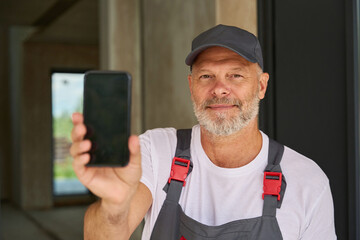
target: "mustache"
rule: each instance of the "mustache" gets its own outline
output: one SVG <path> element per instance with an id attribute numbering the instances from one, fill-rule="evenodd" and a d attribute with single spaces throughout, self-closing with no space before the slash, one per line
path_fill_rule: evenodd
<path id="1" fill-rule="evenodd" d="M 224 104 L 233 105 L 239 108 L 243 105 L 241 101 L 237 99 L 229 98 L 219 98 L 213 97 L 215 98 L 208 99 L 204 101 L 201 105 L 204 109 L 208 107 L 210 106 L 208 105 L 219 104 Z"/>

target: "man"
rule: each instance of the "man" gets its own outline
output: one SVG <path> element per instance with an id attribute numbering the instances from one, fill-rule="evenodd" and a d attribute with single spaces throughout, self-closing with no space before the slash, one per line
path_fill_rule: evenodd
<path id="1" fill-rule="evenodd" d="M 193 40 L 192 49 L 186 60 L 186 64 L 191 66 L 191 73 L 188 78 L 195 114 L 200 124 L 194 126 L 188 140 L 190 149 L 184 159 L 172 162 L 175 152 L 178 152 L 177 144 L 183 144 L 183 138 L 172 128 L 150 130 L 139 137 L 131 136 L 129 140 L 130 164 L 124 168 L 86 168 L 85 165 L 89 160 L 90 141 L 83 139 L 86 131 L 81 114 L 73 114 L 74 127 L 72 133 L 73 145 L 70 152 L 74 158 L 73 167 L 80 181 L 102 199 L 89 207 L 85 215 L 85 239 L 127 239 L 145 216 L 143 239 L 313 239 L 336 239 L 333 217 L 333 204 L 328 179 L 314 162 L 298 153 L 271 140 L 258 129 L 258 113 L 259 101 L 265 97 L 269 75 L 263 72 L 263 63 L 260 45 L 255 36 L 244 30 L 229 26 L 219 25 L 201 34 Z M 191 160 L 193 167 L 192 172 L 181 173 L 181 179 L 176 177 L 179 168 L 181 172 L 190 165 L 186 158 Z"/>

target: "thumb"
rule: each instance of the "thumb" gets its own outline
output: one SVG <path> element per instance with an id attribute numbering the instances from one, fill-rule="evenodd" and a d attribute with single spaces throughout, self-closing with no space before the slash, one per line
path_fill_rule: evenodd
<path id="1" fill-rule="evenodd" d="M 131 135 L 128 142 L 128 145 L 130 153 L 130 162 L 136 164 L 141 164 L 141 157 L 140 144 L 139 137 L 135 135 Z"/>

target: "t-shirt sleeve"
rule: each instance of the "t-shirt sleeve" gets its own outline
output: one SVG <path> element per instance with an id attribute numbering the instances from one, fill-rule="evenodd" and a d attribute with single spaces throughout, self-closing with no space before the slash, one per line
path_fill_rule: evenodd
<path id="1" fill-rule="evenodd" d="M 151 156 L 151 138 L 150 131 L 148 131 L 141 135 L 140 136 L 141 157 L 142 167 L 142 176 L 140 180 L 150 191 L 152 195 L 152 196 L 154 200 L 154 179 L 153 166 Z"/>
<path id="2" fill-rule="evenodd" d="M 337 239 L 335 231 L 334 220 L 334 213 L 333 202 L 330 187 L 328 181 L 323 190 L 319 195 L 314 204 L 312 210 L 308 216 L 307 221 L 307 226 L 304 231 L 301 238 L 303 240 L 311 240 L 315 239 L 322 240 L 332 240 Z"/>

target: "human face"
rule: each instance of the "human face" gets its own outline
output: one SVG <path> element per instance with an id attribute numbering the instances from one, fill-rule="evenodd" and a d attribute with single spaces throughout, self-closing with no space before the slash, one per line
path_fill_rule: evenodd
<path id="1" fill-rule="evenodd" d="M 233 51 L 220 47 L 212 47 L 202 52 L 197 58 L 193 66 L 193 72 L 188 78 L 195 114 L 201 126 L 210 132 L 216 135 L 229 135 L 239 131 L 249 124 L 258 115 L 259 101 L 264 97 L 268 79 L 268 74 L 262 73 L 258 65 L 248 61 Z"/>

